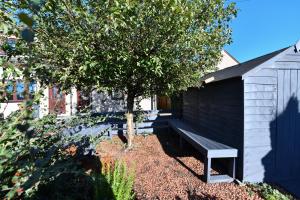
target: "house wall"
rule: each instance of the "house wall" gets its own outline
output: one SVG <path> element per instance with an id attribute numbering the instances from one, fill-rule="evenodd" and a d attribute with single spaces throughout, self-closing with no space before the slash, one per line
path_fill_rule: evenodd
<path id="1" fill-rule="evenodd" d="M 77 96 L 77 92 L 76 88 L 72 88 L 71 93 L 72 91 L 72 95 L 70 96 L 72 104 L 71 103 L 70 115 L 72 115 L 76 113 L 77 111 L 78 100 Z"/>
<path id="2" fill-rule="evenodd" d="M 65 96 L 66 106 L 66 112 L 65 114 L 61 114 L 61 116 L 70 116 L 76 114 L 77 110 L 77 92 L 76 88 L 72 88 L 70 93 Z"/>
<path id="3" fill-rule="evenodd" d="M 218 71 L 219 70 L 233 66 L 239 64 L 239 63 L 226 52 L 223 49 L 222 54 L 222 58 L 220 62 L 217 66 Z"/>
<path id="4" fill-rule="evenodd" d="M 95 92 L 92 92 L 92 112 L 120 112 L 126 110 L 126 104 L 122 97 L 118 99 L 114 98 L 106 92 L 99 93 Z M 65 96 L 66 108 L 66 114 L 59 114 L 63 117 L 74 115 L 77 111 L 77 90 L 74 88 L 72 88 L 71 93 Z M 40 103 L 37 109 L 37 116 L 40 118 L 49 114 L 49 88 L 43 89 L 43 95 L 40 101 Z M 0 113 L 3 113 L 5 119 L 10 113 L 11 113 L 19 109 L 19 103 L 0 103 Z M 149 110 L 156 110 L 156 104 L 155 97 L 151 97 L 140 100 L 139 104 L 142 110 L 146 111 Z"/>
<path id="5" fill-rule="evenodd" d="M 49 112 L 49 100 L 48 102 L 49 96 L 49 88 L 47 88 L 43 90 L 43 95 L 40 101 L 39 113 L 39 117 L 42 118 L 42 117 L 47 115 Z"/>
<path id="6" fill-rule="evenodd" d="M 92 94 L 92 102 L 91 100 L 92 108 L 92 112 L 119 112 L 124 111 L 125 106 L 125 102 L 123 97 L 122 96 L 113 98 L 111 94 L 110 96 L 107 92 L 99 92 L 93 91 Z"/>
<path id="7" fill-rule="evenodd" d="M 142 110 L 146 111 L 150 110 L 154 110 L 158 109 L 156 107 L 156 97 L 154 94 L 154 96 L 142 99 L 139 103 L 140 106 Z"/>
<path id="8" fill-rule="evenodd" d="M 71 88 L 71 93 L 66 95 L 65 97 L 66 107 L 66 113 L 64 114 L 60 114 L 60 116 L 69 116 L 75 114 L 77 111 L 77 91 L 75 88 Z M 43 90 L 43 95 L 40 101 L 39 108 L 39 113 L 38 115 L 40 118 L 49 114 L 49 89 L 48 87 Z"/>
<path id="9" fill-rule="evenodd" d="M 40 102 L 40 105 L 34 108 L 36 113 L 35 116 L 40 117 L 44 116 L 48 114 L 48 101 L 45 99 L 48 99 L 49 94 L 48 93 L 48 88 L 43 91 L 43 96 Z M 8 117 L 11 113 L 16 111 L 19 110 L 19 107 L 22 102 L 10 102 L 6 103 L 0 103 L 0 113 L 2 113 L 4 117 L 4 118 Z M 37 89 L 38 88 L 41 86 L 37 85 Z"/>
<path id="10" fill-rule="evenodd" d="M 197 88 L 190 88 L 183 96 L 183 120 L 187 122 L 197 129 L 201 131 L 209 137 L 215 140 L 236 148 L 239 150 L 238 167 L 238 177 L 242 178 L 242 166 L 243 144 L 243 85 L 241 79 L 231 79 L 209 84 L 199 89 Z"/>
<path id="11" fill-rule="evenodd" d="M 8 117 L 12 112 L 19 110 L 19 104 L 21 103 L 0 103 L 0 113 L 2 113 L 4 118 Z"/>
<path id="12" fill-rule="evenodd" d="M 126 102 L 124 101 L 124 97 L 123 95 L 119 97 L 109 94 L 106 92 L 99 92 L 93 91 L 92 94 L 92 103 L 91 101 L 92 107 L 92 111 L 95 112 L 120 112 L 125 111 L 126 107 Z M 147 98 L 141 99 L 139 103 L 141 109 L 145 111 L 148 110 L 156 110 L 156 104 L 155 97 L 149 97 Z M 136 110 L 136 105 L 135 108 Z"/>
<path id="13" fill-rule="evenodd" d="M 59 115 L 61 116 L 69 116 L 75 114 L 77 111 L 77 92 L 75 88 L 73 88 L 71 94 L 67 94 L 65 98 L 66 102 L 66 113 L 64 114 Z M 40 104 L 39 105 L 36 109 L 36 116 L 40 118 L 49 114 L 49 88 L 46 88 L 43 90 L 43 94 L 40 100 Z M 3 113 L 5 119 L 9 114 L 11 114 L 13 112 L 18 110 L 19 108 L 19 104 L 22 102 L 14 103 L 11 102 L 7 103 L 1 103 L 0 106 L 0 113 Z"/>

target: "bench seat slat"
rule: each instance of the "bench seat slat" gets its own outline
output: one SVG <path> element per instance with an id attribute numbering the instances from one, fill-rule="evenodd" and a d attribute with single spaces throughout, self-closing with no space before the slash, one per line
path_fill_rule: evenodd
<path id="1" fill-rule="evenodd" d="M 175 130 L 184 138 L 190 142 L 193 146 L 203 153 L 205 153 L 207 157 L 214 158 L 216 158 L 237 157 L 237 149 L 231 147 L 221 143 L 215 141 L 210 139 L 203 136 L 205 134 L 202 134 L 197 131 L 196 131 L 189 126 L 185 124 L 179 120 L 175 119 L 171 119 L 173 120 L 169 120 L 169 125 Z"/>
<path id="2" fill-rule="evenodd" d="M 231 147 L 213 140 L 208 138 L 205 134 L 201 134 L 200 132 L 193 129 L 188 125 L 181 121 L 177 119 L 170 119 L 168 125 L 181 136 L 180 144 L 183 138 L 189 142 L 192 145 L 199 151 L 206 156 L 204 164 L 204 174 L 206 178 L 207 183 L 231 182 L 235 179 L 235 166 L 237 154 L 238 153 L 237 149 Z M 231 175 L 231 177 L 227 175 L 211 175 L 211 158 L 231 158 L 231 166 L 229 170 Z"/>

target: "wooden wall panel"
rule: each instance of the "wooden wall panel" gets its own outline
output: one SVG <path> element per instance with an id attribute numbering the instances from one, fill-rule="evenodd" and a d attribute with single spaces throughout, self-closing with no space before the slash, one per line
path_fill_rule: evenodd
<path id="1" fill-rule="evenodd" d="M 263 69 L 250 76 L 245 78 L 244 83 L 245 92 L 244 95 L 244 149 L 244 181 L 255 182 L 264 181 L 266 176 L 272 176 L 274 163 L 274 154 L 271 149 L 271 145 L 274 138 L 270 135 L 276 130 L 276 123 L 271 123 L 276 120 L 277 92 L 277 69 Z"/>
<path id="2" fill-rule="evenodd" d="M 183 119 L 194 127 L 208 134 L 208 137 L 220 142 L 239 149 L 239 166 L 242 166 L 243 136 L 243 81 L 239 78 L 237 79 L 231 79 L 224 81 L 209 84 L 201 88 L 191 88 L 184 94 L 183 107 Z M 238 176 L 242 178 L 242 168 L 238 168 Z"/>

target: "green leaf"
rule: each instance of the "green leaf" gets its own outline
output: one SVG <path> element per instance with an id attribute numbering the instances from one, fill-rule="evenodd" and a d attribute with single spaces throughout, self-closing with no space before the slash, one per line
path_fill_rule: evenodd
<path id="1" fill-rule="evenodd" d="M 3 185 L 2 187 L 2 191 L 7 190 L 10 188 L 6 185 Z"/>
<path id="2" fill-rule="evenodd" d="M 36 4 L 40 4 L 41 2 L 41 0 L 31 0 L 32 3 Z"/>

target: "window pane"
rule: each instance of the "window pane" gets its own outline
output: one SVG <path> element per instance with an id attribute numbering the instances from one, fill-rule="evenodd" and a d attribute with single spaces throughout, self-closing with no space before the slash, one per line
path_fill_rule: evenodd
<path id="1" fill-rule="evenodd" d="M 7 41 L 7 43 L 10 47 L 14 49 L 16 46 L 16 39 L 12 38 L 9 38 Z"/>
<path id="2" fill-rule="evenodd" d="M 29 87 L 29 97 L 32 99 L 34 96 L 34 94 L 36 90 L 36 83 L 34 82 L 30 82 Z"/>
<path id="3" fill-rule="evenodd" d="M 8 100 L 13 100 L 13 93 L 14 91 L 13 82 L 9 82 L 6 87 L 6 96 Z"/>
<path id="4" fill-rule="evenodd" d="M 58 88 L 54 86 L 52 89 L 52 94 L 55 99 L 56 97 L 58 92 Z"/>
<path id="5" fill-rule="evenodd" d="M 22 82 L 17 82 L 16 88 L 17 100 L 23 100 L 24 98 L 24 88 L 25 90 L 24 83 Z"/>
<path id="6" fill-rule="evenodd" d="M 52 92 L 53 98 L 58 99 L 62 99 L 63 97 L 63 93 L 58 87 L 54 86 L 53 85 Z"/>

